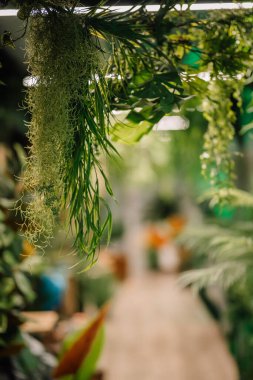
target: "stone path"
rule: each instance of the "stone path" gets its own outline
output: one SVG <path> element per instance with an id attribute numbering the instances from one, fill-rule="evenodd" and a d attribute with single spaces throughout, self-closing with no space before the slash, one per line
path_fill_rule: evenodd
<path id="1" fill-rule="evenodd" d="M 192 294 L 189 289 L 181 289 L 176 285 L 176 275 L 148 274 L 139 278 L 128 279 L 120 289 L 112 304 L 111 314 L 107 324 L 107 332 L 105 349 L 101 359 L 100 366 L 106 373 L 105 380 L 239 380 L 235 364 L 228 352 L 226 346 L 218 328 L 198 298 Z"/>

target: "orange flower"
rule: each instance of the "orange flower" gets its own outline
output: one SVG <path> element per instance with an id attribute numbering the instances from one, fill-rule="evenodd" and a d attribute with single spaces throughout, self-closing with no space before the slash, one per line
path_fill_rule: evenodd
<path id="1" fill-rule="evenodd" d="M 172 234 L 174 237 L 178 235 L 182 230 L 186 223 L 186 221 L 184 217 L 178 215 L 174 215 L 168 219 L 169 224 L 172 228 Z"/>
<path id="2" fill-rule="evenodd" d="M 165 244 L 168 238 L 167 236 L 164 236 L 158 233 L 158 231 L 154 228 L 151 227 L 148 232 L 148 244 L 153 248 L 160 248 L 161 246 Z"/>

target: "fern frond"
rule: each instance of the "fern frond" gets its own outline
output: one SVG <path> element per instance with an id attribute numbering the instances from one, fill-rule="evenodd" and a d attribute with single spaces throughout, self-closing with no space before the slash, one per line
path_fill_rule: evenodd
<path id="1" fill-rule="evenodd" d="M 249 267 L 253 265 L 253 238 L 245 234 L 243 230 L 239 230 L 236 223 L 232 228 L 227 228 L 216 225 L 207 225 L 197 228 L 187 228 L 185 232 L 181 235 L 178 241 L 190 250 L 195 255 L 204 259 L 206 267 L 187 272 L 182 276 L 181 282 L 186 285 L 192 285 L 198 288 L 205 287 L 210 285 L 216 283 L 224 287 L 229 287 L 239 280 L 243 278 Z"/>
<path id="2" fill-rule="evenodd" d="M 225 199 L 230 206 L 239 207 L 248 207 L 253 208 L 253 195 L 248 192 L 235 188 L 222 188 L 220 189 L 212 189 L 206 192 L 199 198 L 199 202 L 203 202 L 209 200 L 211 200 L 211 205 L 214 206 L 220 201 Z"/>
<path id="3" fill-rule="evenodd" d="M 181 275 L 179 280 L 179 284 L 185 287 L 191 285 L 195 290 L 199 290 L 202 288 L 217 284 L 226 289 L 230 287 L 238 281 L 245 275 L 246 269 L 245 265 L 241 263 L 232 261 L 228 262 L 221 263 L 209 267 L 201 269 L 187 271 Z"/>

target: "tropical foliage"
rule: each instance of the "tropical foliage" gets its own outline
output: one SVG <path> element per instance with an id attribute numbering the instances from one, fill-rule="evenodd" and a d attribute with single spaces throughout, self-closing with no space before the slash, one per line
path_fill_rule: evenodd
<path id="1" fill-rule="evenodd" d="M 104 342 L 104 322 L 108 309 L 108 305 L 103 306 L 97 316 L 88 323 L 84 329 L 75 332 L 71 334 L 64 340 L 58 365 L 55 367 L 53 374 L 53 378 L 63 378 L 67 380 L 77 379 L 75 380 L 89 380 L 91 379 L 95 369 L 96 363 L 101 353 Z"/>
<path id="2" fill-rule="evenodd" d="M 24 343 L 19 330 L 19 325 L 25 321 L 22 312 L 35 298 L 35 293 L 32 287 L 30 269 L 26 259 L 34 254 L 34 248 L 17 233 L 19 218 L 10 209 L 14 207 L 15 201 L 17 194 L 17 185 L 13 177 L 14 173 L 18 175 L 20 168 L 20 163 L 15 154 L 1 144 L 1 153 L 2 159 L 0 177 L 0 276 L 1 280 L 0 299 L 0 356 L 10 355 L 17 352 L 23 347 Z M 3 156 L 5 156 L 5 165 L 3 165 Z"/>
<path id="3" fill-rule="evenodd" d="M 156 44 L 150 40 L 150 36 L 145 34 L 140 11 L 130 15 L 134 25 L 129 26 L 127 14 L 115 14 L 104 8 L 97 16 L 96 7 L 84 15 L 75 15 L 72 7 L 46 6 L 47 14 L 36 5 L 35 14 L 30 21 L 26 47 L 30 72 L 38 81 L 28 92 L 27 101 L 32 117 L 29 127 L 29 137 L 31 144 L 31 152 L 24 178 L 27 190 L 33 194 L 25 212 L 25 227 L 28 238 L 35 244 L 47 244 L 49 239 L 53 234 L 55 219 L 60 217 L 61 210 L 68 209 L 68 224 L 76 231 L 75 248 L 93 262 L 95 252 L 106 226 L 110 232 L 111 222 L 111 215 L 107 206 L 100 196 L 99 186 L 102 178 L 108 193 L 113 195 L 99 157 L 103 153 L 109 154 L 114 149 L 108 137 L 109 117 L 113 101 L 126 85 L 124 77 L 132 76 L 143 67 L 147 66 L 148 72 L 153 72 L 155 63 L 161 67 L 163 61 L 167 61 L 164 56 L 160 59 Z M 169 87 L 164 87 L 164 82 L 170 80 L 175 83 L 174 75 L 158 72 L 156 89 L 165 97 L 170 95 Z M 140 95 L 145 88 L 138 88 L 138 96 L 154 97 L 154 93 Z M 100 209 L 105 208 L 105 220 L 101 222 Z M 103 61 L 107 55 L 109 66 Z M 112 83 L 113 78 L 117 79 Z"/>
<path id="4" fill-rule="evenodd" d="M 24 243 L 17 233 L 9 228 L 6 224 L 5 219 L 1 211 L 1 222 L 0 226 L 1 232 L 0 254 L 1 260 L 1 265 L 0 269 L 1 277 L 1 290 L 0 294 L 1 298 L 0 309 L 0 352 L 3 353 L 6 346 L 14 352 L 22 346 L 22 340 L 20 336 L 18 325 L 24 321 L 20 312 L 33 300 L 35 296 L 29 280 L 29 275 L 23 263 L 22 266 L 22 252 Z"/>
<path id="5" fill-rule="evenodd" d="M 129 142 L 128 132 L 131 136 L 131 141 L 138 140 L 146 133 L 165 115 L 179 112 L 181 106 L 189 96 L 197 96 L 203 100 L 202 109 L 208 121 L 208 130 L 204 141 L 203 171 L 209 175 L 214 186 L 221 188 L 231 186 L 234 180 L 233 156 L 227 151 L 235 133 L 233 127 L 236 120 L 236 108 L 240 107 L 240 83 L 250 75 L 252 52 L 251 35 L 252 12 L 243 10 L 218 13 L 190 12 L 190 6 L 185 10 L 177 10 L 175 0 L 165 0 L 157 13 L 147 12 L 144 1 L 142 7 L 119 13 L 110 10 L 104 3 L 88 8 L 86 13 L 78 14 L 74 11 L 78 1 L 45 1 L 22 1 L 18 15 L 25 23 L 27 60 L 30 73 L 37 83 L 29 89 L 27 95 L 27 106 L 31 116 L 29 124 L 30 155 L 24 176 L 27 191 L 32 194 L 24 213 L 26 234 L 33 243 L 43 247 L 50 241 L 55 225 L 67 212 L 67 225 L 74 233 L 75 239 L 74 246 L 79 254 L 87 260 L 86 264 L 96 261 L 96 250 L 107 227 L 110 236 L 111 222 L 111 212 L 102 197 L 101 182 L 111 196 L 112 192 L 102 163 L 104 155 L 110 155 L 114 150 L 111 140 L 121 140 Z M 209 72 L 210 84 L 201 79 L 202 72 Z M 126 111 L 123 121 L 117 116 L 122 109 Z M 127 137 L 122 138 L 122 130 L 127 132 Z"/>
<path id="6" fill-rule="evenodd" d="M 212 305 L 212 309 L 215 308 L 224 332 L 227 338 L 230 349 L 236 360 L 240 371 L 240 379 L 247 380 L 251 378 L 253 373 L 252 360 L 253 347 L 252 342 L 252 334 L 253 330 L 252 319 L 253 315 L 252 302 L 252 284 L 253 262 L 252 257 L 253 251 L 252 228 L 252 204 L 253 199 L 252 195 L 246 192 L 235 189 L 229 191 L 229 203 L 234 215 L 232 220 L 224 221 L 219 223 L 215 221 L 197 226 L 187 228 L 185 232 L 180 237 L 179 241 L 193 253 L 192 265 L 194 269 L 188 270 L 182 274 L 180 281 L 183 285 L 190 285 L 201 292 L 208 292 L 203 299 L 208 300 L 208 306 Z M 207 290 L 216 286 L 224 296 L 224 306 L 217 305 Z"/>
<path id="7" fill-rule="evenodd" d="M 210 179 L 212 189 L 209 194 L 213 205 L 220 203 L 223 199 L 237 207 L 251 208 L 253 204 L 252 195 L 234 188 L 235 176 L 235 149 L 231 148 L 234 141 L 240 141 L 242 132 L 247 132 L 253 127 L 250 119 L 241 130 L 242 105 L 241 94 L 244 86 L 252 83 L 252 10 L 244 10 L 217 12 L 193 12 L 189 9 L 179 10 L 175 7 L 177 1 L 165 0 L 157 13 L 147 12 L 144 0 L 141 7 L 132 11 L 117 13 L 107 8 L 105 2 L 87 8 L 86 13 L 78 14 L 74 11 L 79 1 L 28 0 L 11 2 L 20 7 L 18 15 L 24 22 L 24 32 L 26 36 L 26 57 L 30 73 L 35 83 L 27 92 L 27 106 L 31 119 L 28 124 L 30 147 L 30 154 L 24 174 L 24 181 L 29 200 L 24 196 L 26 207 L 20 206 L 24 214 L 24 232 L 31 242 L 42 247 L 49 243 L 57 223 L 66 218 L 68 227 L 75 237 L 74 247 L 88 265 L 96 261 L 96 250 L 106 229 L 110 236 L 111 214 L 105 199 L 105 191 L 113 195 L 104 165 L 104 156 L 111 156 L 115 151 L 113 141 L 132 143 L 140 140 L 165 115 L 181 115 L 194 98 L 194 108 L 204 115 L 207 122 L 201 158 L 203 174 Z M 215 282 L 230 289 L 228 295 L 232 300 L 247 297 L 244 306 L 246 325 L 251 332 L 252 326 L 250 320 L 252 313 L 250 297 L 252 285 L 252 222 L 239 220 L 231 226 L 217 223 L 187 230 L 180 240 L 196 254 L 202 269 L 186 273 L 181 279 L 184 284 L 204 288 Z M 12 243 L 16 238 L 5 225 L 2 236 L 12 236 L 3 247 L 3 264 L 10 276 L 10 265 L 16 267 L 16 261 L 9 263 L 9 248 L 16 250 Z M 19 36 L 12 36 L 6 31 L 1 39 L 2 45 L 11 46 Z M 244 328 L 240 325 L 231 330 L 233 350 L 242 353 L 236 343 L 238 330 Z M 20 286 L 15 278 L 7 278 L 4 294 Z M 7 308 L 2 306 L 1 326 L 4 334 L 8 323 Z M 15 301 L 25 302 L 26 292 L 21 287 Z M 246 112 L 249 117 L 252 111 L 252 97 L 250 94 Z M 231 310 L 231 320 L 238 315 L 236 310 Z M 244 353 L 253 345 L 248 339 Z M 186 146 L 182 156 L 187 159 L 188 152 Z"/>

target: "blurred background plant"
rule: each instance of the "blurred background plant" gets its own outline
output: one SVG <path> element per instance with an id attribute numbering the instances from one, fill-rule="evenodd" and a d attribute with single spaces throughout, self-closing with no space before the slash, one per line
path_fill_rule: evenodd
<path id="1" fill-rule="evenodd" d="M 58 319 L 57 314 L 50 314 L 50 310 L 57 310 L 62 317 L 67 316 L 90 307 L 99 308 L 110 299 L 114 291 L 116 280 L 110 272 L 101 271 L 90 276 L 79 276 L 75 281 L 75 289 L 71 289 L 71 283 L 59 263 L 55 262 L 53 252 L 50 260 L 45 260 L 42 256 L 37 254 L 35 248 L 18 233 L 21 216 L 13 209 L 22 189 L 19 179 L 22 161 L 25 153 L 20 145 L 14 145 L 13 150 L 1 142 L 0 149 L 0 258 L 1 263 L 0 268 L 1 285 L 0 294 L 0 376 L 1 380 L 14 378 L 41 379 L 51 379 L 51 372 L 58 362 L 50 352 L 56 352 L 49 349 L 54 341 L 50 335 L 50 329 L 56 324 Z M 95 371 L 95 366 L 103 345 L 102 317 L 100 315 L 100 322 L 89 339 L 84 335 L 83 339 L 86 348 L 80 351 L 83 355 L 80 360 L 80 378 L 90 379 Z M 85 323 L 88 327 L 88 319 L 82 316 L 77 326 L 80 333 L 71 331 L 72 327 L 65 328 L 56 340 L 57 344 L 66 335 L 65 349 L 66 353 L 78 339 Z M 66 297 L 65 292 L 70 292 L 70 297 L 77 297 L 72 309 Z M 41 319 L 37 320 L 36 310 L 41 313 Z"/>
<path id="2" fill-rule="evenodd" d="M 253 373 L 252 358 L 253 349 L 252 340 L 252 287 L 252 225 L 250 213 L 248 209 L 250 205 L 252 215 L 252 195 L 238 190 L 234 196 L 235 204 L 240 203 L 241 210 L 237 205 L 232 208 L 230 201 L 230 211 L 233 210 L 233 215 L 219 220 L 213 219 L 211 224 L 208 220 L 203 224 L 187 228 L 179 238 L 179 242 L 193 254 L 187 264 L 189 270 L 182 274 L 180 281 L 185 285 L 190 285 L 199 291 L 212 313 L 218 320 L 227 338 L 230 349 L 239 366 L 241 379 L 246 380 L 251 378 Z M 228 208 L 222 212 L 228 215 Z M 241 207 L 246 206 L 245 213 Z"/>
<path id="3" fill-rule="evenodd" d="M 10 209 L 14 207 L 15 200 L 18 195 L 18 185 L 15 181 L 13 175 L 18 175 L 20 168 L 19 160 L 17 160 L 17 152 L 12 151 L 1 143 L 1 230 L 1 277 L 2 281 L 1 292 L 1 343 L 2 349 L 9 347 L 15 346 L 15 340 L 20 340 L 18 325 L 23 321 L 23 319 L 20 312 L 34 300 L 35 294 L 32 288 L 30 280 L 29 269 L 26 265 L 26 258 L 34 254 L 34 248 L 17 233 L 17 227 L 18 217 Z"/>

